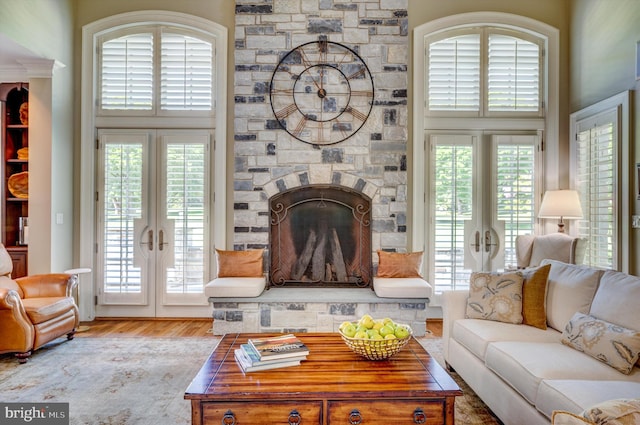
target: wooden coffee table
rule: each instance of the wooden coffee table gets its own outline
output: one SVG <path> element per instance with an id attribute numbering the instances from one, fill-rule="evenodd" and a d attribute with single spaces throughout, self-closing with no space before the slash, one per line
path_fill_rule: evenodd
<path id="1" fill-rule="evenodd" d="M 328 425 L 349 424 L 378 425 L 401 424 L 443 424 L 454 425 L 454 397 L 462 395 L 462 391 L 442 367 L 441 367 L 414 338 L 397 354 L 386 360 L 370 361 L 352 352 L 337 333 L 299 333 L 298 337 L 309 347 L 310 356 L 299 366 L 261 371 L 244 374 L 234 360 L 234 350 L 251 338 L 263 337 L 268 334 L 226 334 L 204 364 L 186 391 L 184 397 L 192 402 L 192 424 L 250 424 L 254 425 L 291 424 L 317 424 Z"/>

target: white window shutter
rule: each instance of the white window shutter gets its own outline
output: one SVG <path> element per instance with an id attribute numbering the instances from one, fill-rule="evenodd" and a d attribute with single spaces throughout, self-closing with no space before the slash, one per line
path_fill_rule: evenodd
<path id="1" fill-rule="evenodd" d="M 101 94 L 100 105 L 103 110 L 151 110 L 153 100 L 153 33 L 140 33 L 124 36 L 106 41 L 102 44 L 101 53 Z"/>
<path id="2" fill-rule="evenodd" d="M 467 34 L 436 41 L 430 44 L 428 58 L 429 63 L 428 70 L 428 94 L 429 110 L 436 111 L 478 111 L 480 107 L 480 34 Z"/>
<path id="3" fill-rule="evenodd" d="M 170 32 L 163 32 L 161 43 L 161 109 L 166 110 L 212 110 L 213 62 L 213 50 L 212 43 L 193 37 L 182 34 Z"/>
<path id="4" fill-rule="evenodd" d="M 490 34 L 488 40 L 487 98 L 489 111 L 523 111 L 534 112 L 539 110 L 540 106 L 540 49 L 538 45 L 532 42 L 511 36 L 500 34 Z"/>

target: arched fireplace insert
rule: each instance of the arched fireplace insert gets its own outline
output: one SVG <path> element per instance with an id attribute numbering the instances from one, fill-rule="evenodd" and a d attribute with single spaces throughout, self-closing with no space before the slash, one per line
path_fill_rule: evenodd
<path id="1" fill-rule="evenodd" d="M 310 185 L 296 188 L 276 194 L 270 200 L 270 220 L 269 251 L 270 255 L 269 286 L 342 287 L 371 287 L 371 199 L 362 193 L 342 186 L 326 185 Z"/>

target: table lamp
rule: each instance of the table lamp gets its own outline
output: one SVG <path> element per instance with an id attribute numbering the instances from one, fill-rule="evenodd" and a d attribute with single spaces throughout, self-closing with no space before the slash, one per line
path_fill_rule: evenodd
<path id="1" fill-rule="evenodd" d="M 559 219 L 558 228 L 558 233 L 564 233 L 564 219 L 579 219 L 583 218 L 582 210 L 579 198 L 578 192 L 574 190 L 551 190 L 545 192 L 538 214 L 538 218 L 555 218 Z"/>

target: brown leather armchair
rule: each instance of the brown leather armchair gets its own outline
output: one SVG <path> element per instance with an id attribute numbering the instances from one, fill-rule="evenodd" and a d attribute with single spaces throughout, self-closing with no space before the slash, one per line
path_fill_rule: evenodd
<path id="1" fill-rule="evenodd" d="M 33 350 L 40 348 L 45 344 L 66 334 L 68 340 L 73 338 L 79 323 L 79 313 L 73 297 L 73 290 L 77 284 L 77 276 L 63 273 L 55 274 L 44 274 L 22 277 L 14 280 L 10 278 L 13 267 L 12 260 L 4 246 L 0 243 L 0 353 L 15 353 L 20 363 L 26 363 Z"/>

